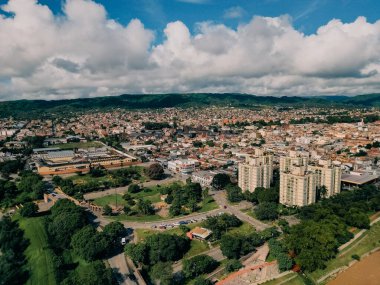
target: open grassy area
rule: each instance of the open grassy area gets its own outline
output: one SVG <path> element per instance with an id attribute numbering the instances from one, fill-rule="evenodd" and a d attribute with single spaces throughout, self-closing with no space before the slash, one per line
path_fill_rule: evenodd
<path id="1" fill-rule="evenodd" d="M 336 258 L 328 262 L 326 269 L 322 270 L 317 270 L 309 275 L 315 280 L 318 280 L 319 278 L 332 271 L 338 268 L 349 264 L 353 260 L 352 255 L 356 254 L 360 256 L 366 253 L 375 248 L 380 246 L 380 222 L 375 224 L 367 231 L 357 240 L 352 244 L 341 252 L 340 252 Z"/>
<path id="2" fill-rule="evenodd" d="M 184 258 L 188 258 L 202 253 L 209 250 L 209 248 L 206 242 L 204 242 L 197 240 L 192 240 L 190 244 L 190 248 L 188 252 L 185 254 Z"/>
<path id="3" fill-rule="evenodd" d="M 112 181 L 112 175 L 107 175 L 100 177 L 94 177 L 90 174 L 79 174 L 81 175 L 77 175 L 69 177 L 68 179 L 72 180 L 74 184 L 79 184 L 77 185 L 84 184 L 91 182 L 95 182 L 99 184 L 103 184 L 103 182 L 107 182 Z"/>
<path id="4" fill-rule="evenodd" d="M 27 259 L 27 268 L 32 272 L 27 283 L 29 285 L 36 284 L 53 285 L 57 284 L 55 279 L 53 263 L 52 257 L 53 259 L 52 253 L 50 249 L 48 249 L 48 241 L 43 222 L 43 217 L 34 217 L 36 218 L 19 219 L 19 223 L 21 228 L 25 231 L 25 237 L 30 240 L 30 244 L 25 252 Z"/>
<path id="5" fill-rule="evenodd" d="M 97 147 L 101 147 L 104 145 L 99 142 L 95 141 L 91 141 L 93 142 L 75 142 L 63 144 L 58 144 L 50 146 L 50 147 L 54 147 L 66 150 L 77 148 L 86 148 Z"/>
<path id="6" fill-rule="evenodd" d="M 107 205 L 117 206 L 116 205 L 116 204 L 119 206 L 124 206 L 128 203 L 122 198 L 122 195 L 118 194 L 112 194 L 99 198 L 96 199 L 92 202 L 95 204 L 103 207 Z"/>
<path id="7" fill-rule="evenodd" d="M 219 207 L 218 205 L 212 197 L 207 197 L 201 202 L 200 206 L 201 208 L 196 212 L 207 212 L 218 208 Z"/>
<path id="8" fill-rule="evenodd" d="M 253 226 L 246 222 L 242 222 L 244 223 L 239 227 L 230 229 L 228 232 L 231 234 L 236 234 L 247 235 L 255 231 L 254 227 Z"/>

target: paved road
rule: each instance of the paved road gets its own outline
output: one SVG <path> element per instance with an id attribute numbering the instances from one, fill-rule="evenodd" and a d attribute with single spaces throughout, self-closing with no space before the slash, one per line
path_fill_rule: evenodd
<path id="1" fill-rule="evenodd" d="M 219 246 L 205 252 L 197 255 L 207 255 L 218 261 L 221 261 L 227 258 L 222 254 L 222 252 Z M 176 273 L 182 270 L 182 260 L 179 261 L 173 265 L 173 273 Z M 198 256 L 196 255 L 195 255 L 193 256 Z"/>
<path id="2" fill-rule="evenodd" d="M 225 211 L 233 214 L 239 218 L 239 219 L 248 223 L 255 227 L 258 231 L 260 231 L 270 227 L 270 226 L 244 213 L 239 210 L 239 206 L 228 205 L 228 201 L 227 200 L 225 191 L 219 191 L 215 192 L 216 191 L 212 192 L 214 194 L 213 197 L 217 203 L 219 205 L 223 207 L 225 206 L 227 207 L 223 210 Z"/>
<path id="3" fill-rule="evenodd" d="M 124 285 L 136 285 L 137 283 L 129 278 L 129 275 L 132 274 L 132 273 L 127 265 L 125 257 L 123 252 L 109 259 L 108 260 L 110 266 L 114 272 L 116 277 L 119 284 Z"/>

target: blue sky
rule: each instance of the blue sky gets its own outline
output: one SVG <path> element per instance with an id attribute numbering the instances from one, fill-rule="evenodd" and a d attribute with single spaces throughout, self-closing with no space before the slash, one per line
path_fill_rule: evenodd
<path id="1" fill-rule="evenodd" d="M 380 0 L 96 0 L 95 2 L 100 3 L 106 8 L 109 17 L 118 20 L 121 24 L 126 24 L 132 19 L 137 18 L 141 20 L 147 28 L 157 31 L 159 38 L 161 32 L 168 22 L 179 20 L 185 23 L 190 29 L 194 29 L 196 22 L 211 21 L 217 23 L 221 23 L 235 28 L 239 23 L 246 23 L 255 15 L 274 17 L 287 14 L 292 17 L 295 28 L 307 34 L 315 33 L 317 28 L 325 24 L 333 18 L 340 19 L 344 22 L 352 22 L 359 16 L 365 16 L 369 22 L 373 22 L 377 20 L 380 14 Z M 59 13 L 61 6 L 61 1 L 57 0 L 39 0 L 40 3 L 47 4 L 50 8 Z M 240 12 L 240 15 L 234 14 L 236 18 L 229 18 L 226 14 L 231 9 Z M 5 0 L 1 0 L 0 3 L 5 3 Z"/>

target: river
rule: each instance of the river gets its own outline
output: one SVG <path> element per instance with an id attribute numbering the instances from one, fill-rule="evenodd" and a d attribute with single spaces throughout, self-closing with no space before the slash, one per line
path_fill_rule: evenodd
<path id="1" fill-rule="evenodd" d="M 338 277 L 327 284 L 330 285 L 380 285 L 380 251 L 378 251 L 364 258 L 360 261 L 352 266 L 348 269 L 337 276 Z"/>

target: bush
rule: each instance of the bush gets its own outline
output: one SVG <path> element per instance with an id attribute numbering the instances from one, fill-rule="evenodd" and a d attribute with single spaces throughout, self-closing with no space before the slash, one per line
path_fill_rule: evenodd
<path id="1" fill-rule="evenodd" d="M 241 262 L 239 260 L 235 259 L 230 259 L 232 260 L 228 260 L 226 264 L 225 268 L 228 273 L 236 271 L 243 267 Z"/>
<path id="2" fill-rule="evenodd" d="M 361 259 L 359 255 L 355 254 L 354 253 L 351 257 L 356 260 L 359 261 L 361 260 L 359 259 Z"/>
<path id="3" fill-rule="evenodd" d="M 107 205 L 103 207 L 103 214 L 108 216 L 112 215 L 112 208 L 108 205 Z"/>
<path id="4" fill-rule="evenodd" d="M 137 193 L 141 191 L 141 187 L 140 189 L 139 185 L 135 184 L 131 184 L 130 186 L 129 184 L 128 191 L 130 193 Z"/>

